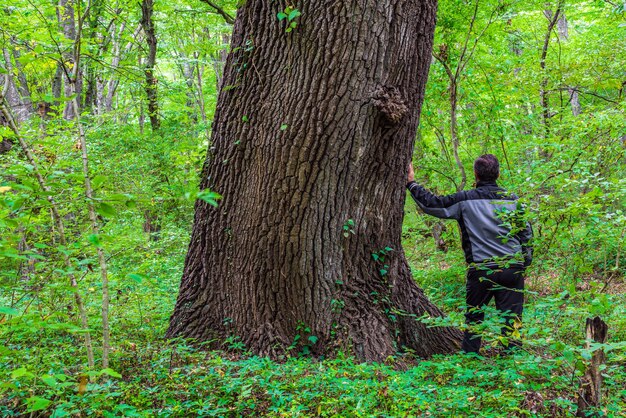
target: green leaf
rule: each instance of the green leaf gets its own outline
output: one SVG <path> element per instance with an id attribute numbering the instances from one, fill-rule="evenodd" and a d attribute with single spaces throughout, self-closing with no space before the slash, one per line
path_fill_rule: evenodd
<path id="1" fill-rule="evenodd" d="M 106 177 L 102 175 L 97 175 L 92 179 L 91 184 L 93 189 L 95 190 L 99 188 L 101 186 L 107 181 L 107 177 Z"/>
<path id="2" fill-rule="evenodd" d="M 125 201 L 129 199 L 129 196 L 125 194 L 124 194 L 116 193 L 118 194 L 113 194 L 106 197 L 107 200 L 116 201 Z"/>
<path id="3" fill-rule="evenodd" d="M 89 265 L 94 263 L 95 261 L 92 259 L 90 258 L 86 258 L 79 261 L 78 261 L 77 265 L 81 266 L 85 265 Z"/>
<path id="4" fill-rule="evenodd" d="M 96 234 L 90 234 L 87 238 L 88 241 L 93 245 L 98 248 L 101 248 L 102 246 L 101 242 L 98 235 Z"/>
<path id="5" fill-rule="evenodd" d="M 279 12 L 277 15 L 278 20 L 281 21 L 285 19 L 286 17 L 287 19 L 287 14 L 283 12 Z"/>
<path id="6" fill-rule="evenodd" d="M 141 283 L 146 276 L 139 274 L 132 273 L 128 275 L 128 277 L 138 283 Z"/>
<path id="7" fill-rule="evenodd" d="M 18 60 L 21 64 L 25 66 L 29 64 L 35 60 L 37 58 L 33 55 L 35 54 L 26 54 L 19 57 Z"/>
<path id="8" fill-rule="evenodd" d="M 28 407 L 27 412 L 33 412 L 43 410 L 47 408 L 52 402 L 53 401 L 48 400 L 48 399 L 36 396 L 28 398 L 26 400 Z"/>
<path id="9" fill-rule="evenodd" d="M 27 370 L 24 366 L 15 370 L 11 373 L 11 378 L 16 379 L 16 378 L 25 377 L 34 377 L 35 375 Z"/>
<path id="10" fill-rule="evenodd" d="M 215 207 L 219 206 L 218 205 L 217 201 L 221 199 L 223 197 L 217 193 L 209 190 L 208 188 L 197 193 L 196 198 L 202 200 Z"/>
<path id="11" fill-rule="evenodd" d="M 300 16 L 301 14 L 301 13 L 298 9 L 294 9 L 296 10 L 291 11 L 288 16 L 288 20 L 291 21 L 296 18 Z"/>
<path id="12" fill-rule="evenodd" d="M 19 311 L 13 308 L 4 306 L 0 306 L 0 314 L 9 315 L 18 315 L 19 313 Z"/>
<path id="13" fill-rule="evenodd" d="M 57 387 L 58 386 L 58 382 L 53 376 L 47 375 L 45 375 L 41 377 L 41 380 L 49 386 L 53 388 Z"/>
<path id="14" fill-rule="evenodd" d="M 318 340 L 318 337 L 313 335 L 312 335 L 308 337 L 308 339 L 311 344 L 315 344 Z"/>
<path id="15" fill-rule="evenodd" d="M 280 130 L 283 131 L 287 129 L 288 127 L 288 125 L 287 124 L 283 124 L 280 126 Z"/>
<path id="16" fill-rule="evenodd" d="M 117 378 L 122 378 L 122 375 L 119 373 L 110 368 L 105 368 L 100 371 L 100 374 L 106 374 L 112 377 Z"/>
<path id="17" fill-rule="evenodd" d="M 105 217 L 111 217 L 115 216 L 116 212 L 114 208 L 110 205 L 106 203 L 102 202 L 96 208 L 96 212 L 102 216 Z"/>

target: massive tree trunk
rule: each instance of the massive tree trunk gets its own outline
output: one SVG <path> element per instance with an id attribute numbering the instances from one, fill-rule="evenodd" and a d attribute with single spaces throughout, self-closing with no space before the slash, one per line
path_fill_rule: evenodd
<path id="1" fill-rule="evenodd" d="M 238 335 L 248 348 L 261 355 L 281 355 L 292 344 L 293 350 L 323 354 L 341 347 L 363 360 L 380 361 L 407 346 L 421 356 L 454 351 L 458 348 L 459 332 L 449 327 L 429 328 L 414 319 L 420 315 L 442 316 L 442 312 L 429 302 L 413 280 L 400 242 L 407 170 L 419 118 L 430 61 L 436 10 L 436 0 L 312 2 L 297 2 L 300 13 L 295 30 L 286 33 L 287 20 L 278 21 L 277 14 L 286 8 L 285 2 L 249 0 L 239 9 L 213 127 L 212 146 L 206 161 L 200 188 L 209 188 L 225 196 L 217 209 L 199 200 L 179 295 L 167 334 L 206 340 Z"/>

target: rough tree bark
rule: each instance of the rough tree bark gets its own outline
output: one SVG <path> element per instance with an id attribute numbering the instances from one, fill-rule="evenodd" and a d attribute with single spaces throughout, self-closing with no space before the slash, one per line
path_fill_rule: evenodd
<path id="1" fill-rule="evenodd" d="M 591 354 L 591 359 L 581 380 L 581 387 L 579 390 L 577 402 L 578 409 L 577 410 L 576 417 L 599 416 L 588 412 L 589 407 L 599 407 L 601 396 L 601 388 L 603 379 L 601 366 L 606 362 L 606 355 L 603 349 L 597 349 Z M 585 349 L 590 350 L 592 342 L 604 344 L 607 340 L 608 336 L 608 325 L 599 317 L 592 318 L 587 318 L 586 323 L 586 340 Z"/>
<path id="2" fill-rule="evenodd" d="M 148 114 L 153 131 L 159 130 L 160 125 L 158 100 L 157 79 L 154 73 L 154 69 L 156 61 L 157 47 L 157 40 L 154 23 L 152 18 L 153 10 L 153 0 L 143 0 L 141 4 L 142 16 L 141 21 L 141 25 L 145 34 L 148 50 L 144 71 L 146 80 L 146 84 L 145 89 L 148 102 Z"/>
<path id="3" fill-rule="evenodd" d="M 209 188 L 225 196 L 217 209 L 199 200 L 179 295 L 167 335 L 209 340 L 235 334 L 256 354 L 274 356 L 283 354 L 292 343 L 315 354 L 330 353 L 338 346 L 364 360 L 381 361 L 406 346 L 422 357 L 457 350 L 460 334 L 456 329 L 444 327 L 428 328 L 414 318 L 420 315 L 442 316 L 442 312 L 429 302 L 412 278 L 400 241 L 407 169 L 418 123 L 430 61 L 437 0 L 296 2 L 302 14 L 294 31 L 286 33 L 286 23 L 276 17 L 288 5 L 283 1 L 249 0 L 239 9 L 213 126 L 212 146 L 202 176 L 201 189 Z"/>

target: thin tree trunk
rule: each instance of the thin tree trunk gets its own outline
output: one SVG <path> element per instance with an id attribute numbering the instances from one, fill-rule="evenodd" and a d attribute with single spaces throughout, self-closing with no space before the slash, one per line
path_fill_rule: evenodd
<path id="1" fill-rule="evenodd" d="M 86 111 L 89 111 L 94 114 L 97 114 L 97 98 L 96 100 L 97 92 L 97 72 L 93 65 L 86 65 L 84 72 L 84 78 L 86 81 L 85 96 L 83 104 Z"/>
<path id="2" fill-rule="evenodd" d="M 121 46 L 121 39 L 126 27 L 125 23 L 122 23 L 119 30 L 115 31 L 115 25 L 112 36 L 113 52 L 113 57 L 110 65 L 112 72 L 111 78 L 107 81 L 107 92 L 104 104 L 104 109 L 109 113 L 113 108 L 113 100 L 119 84 L 119 79 L 116 74 L 116 72 L 119 68 L 122 57 L 128 54 L 132 50 L 133 42 L 129 41 L 122 52 Z M 142 27 L 139 23 L 132 38 L 137 40 L 141 33 Z M 138 63 L 141 67 L 141 62 Z"/>
<path id="3" fill-rule="evenodd" d="M 557 21 L 557 28 L 560 40 L 566 41 L 569 39 L 568 22 L 565 13 L 562 12 L 558 20 Z"/>
<path id="4" fill-rule="evenodd" d="M 197 85 L 198 103 L 202 122 L 206 125 L 207 121 L 205 101 L 204 97 L 203 88 L 203 80 L 202 82 L 204 71 L 204 65 L 200 66 L 199 61 L 200 60 L 196 60 L 196 69 Z"/>
<path id="5" fill-rule="evenodd" d="M 540 84 L 540 99 L 542 110 L 542 116 L 544 128 L 544 137 L 547 138 L 550 134 L 550 113 L 549 100 L 547 88 L 549 79 L 546 69 L 546 61 L 551 35 L 554 28 L 559 18 L 561 11 L 561 3 L 559 2 L 555 11 L 554 14 L 549 10 L 543 11 L 549 21 L 548 27 L 545 36 L 540 61 L 540 67 L 544 75 L 544 76 Z"/>
<path id="6" fill-rule="evenodd" d="M 35 271 L 35 265 L 36 259 L 30 259 L 26 261 L 21 261 L 18 268 L 18 273 L 20 280 L 24 282 L 28 282 L 30 278 L 34 275 Z M 17 229 L 21 237 L 18 246 L 18 250 L 20 253 L 24 253 L 32 249 L 28 244 L 27 237 L 27 233 L 23 227 L 21 227 Z"/>
<path id="7" fill-rule="evenodd" d="M 88 45 L 98 45 L 96 55 L 100 57 L 104 56 L 108 51 L 109 41 L 108 36 L 110 36 L 108 28 L 104 28 L 104 31 L 99 30 L 104 4 L 103 0 L 90 0 L 89 21 L 88 30 L 83 29 L 82 37 L 88 37 Z M 84 99 L 82 106 L 86 109 L 90 109 L 93 114 L 99 114 L 99 106 L 98 97 L 102 95 L 101 88 L 102 69 L 100 63 L 91 60 L 86 62 L 84 66 L 86 85 Z M 117 9 L 112 13 L 119 14 L 121 10 Z M 113 25 L 112 32 L 115 30 Z"/>
<path id="8" fill-rule="evenodd" d="M 111 77 L 106 84 L 106 97 L 103 97 L 102 110 L 108 112 L 112 111 L 112 103 L 119 81 L 115 73 L 119 66 L 121 59 L 121 45 L 120 40 L 125 28 L 125 23 L 121 22 L 119 30 L 114 22 L 111 29 L 112 54 L 111 69 Z"/>
<path id="9" fill-rule="evenodd" d="M 442 45 L 438 54 L 433 54 L 433 57 L 441 63 L 448 77 L 449 85 L 448 89 L 450 110 L 450 132 L 454 159 L 461 176 L 461 180 L 457 186 L 457 191 L 463 190 L 467 182 L 467 174 L 459 154 L 460 141 L 458 135 L 458 123 L 457 119 L 458 99 L 458 82 L 462 61 L 459 62 L 454 73 L 448 64 L 447 47 Z"/>
<path id="10" fill-rule="evenodd" d="M 559 40 L 564 41 L 568 41 L 569 38 L 568 23 L 565 13 L 561 11 L 561 12 L 556 24 L 559 38 Z M 573 116 L 579 116 L 581 112 L 581 107 L 580 103 L 578 89 L 570 87 L 568 90 L 570 98 L 570 104 Z M 546 11 L 549 12 L 550 17 L 551 15 L 551 11 Z"/>
<path id="11" fill-rule="evenodd" d="M 451 80 L 449 102 L 450 100 L 450 130 L 453 147 L 453 154 L 458 168 L 461 174 L 461 181 L 457 187 L 457 191 L 460 191 L 464 189 L 467 182 L 467 175 L 463 164 L 459 155 L 459 150 L 460 142 L 458 136 L 457 107 L 457 100 L 458 88 L 455 80 Z"/>
<path id="12" fill-rule="evenodd" d="M 25 74 L 21 63 L 19 60 L 20 56 L 20 52 L 17 48 L 13 48 L 13 55 L 15 59 L 15 68 L 17 71 L 18 89 L 21 96 L 22 101 L 24 108 L 24 112 L 27 112 L 26 118 L 30 117 L 34 112 L 31 95 L 30 88 Z"/>
<path id="13" fill-rule="evenodd" d="M 25 121 L 32 115 L 33 109 L 29 87 L 26 78 L 19 60 L 20 55 L 18 48 L 13 48 L 13 54 L 7 49 L 2 50 L 9 79 L 9 90 L 7 93 L 7 97 L 9 104 L 14 110 L 18 121 Z M 11 57 L 15 58 L 14 62 Z"/>
<path id="14" fill-rule="evenodd" d="M 6 76 L 7 88 L 5 95 L 8 106 L 11 108 L 18 121 L 22 121 L 25 120 L 23 110 L 24 104 L 20 96 L 13 74 L 13 66 L 11 60 L 11 55 L 8 49 L 5 48 L 2 50 L 7 72 Z"/>
<path id="15" fill-rule="evenodd" d="M 69 40 L 76 41 L 76 33 L 74 7 L 74 0 L 58 0 L 57 15 L 58 22 L 61 27 L 64 36 Z M 78 81 L 71 81 L 66 78 L 70 77 L 67 69 L 65 71 L 65 97 L 68 98 L 73 94 L 71 84 L 73 83 L 78 84 Z M 63 116 L 66 120 L 70 120 L 74 118 L 72 101 L 70 99 L 65 105 Z M 69 65 L 65 64 L 66 68 L 77 66 L 78 64 L 71 53 L 67 53 L 62 58 L 69 63 Z M 80 74 L 78 71 L 76 75 Z"/>
<path id="16" fill-rule="evenodd" d="M 212 56 L 211 61 L 215 72 L 218 91 L 222 89 L 223 85 L 223 80 L 224 66 L 226 62 L 227 56 L 227 49 L 223 48 L 217 53 Z M 230 38 L 228 34 L 222 34 L 222 41 L 224 45 L 228 45 Z"/>
<path id="17" fill-rule="evenodd" d="M 154 23 L 152 18 L 153 10 L 153 0 L 142 0 L 141 6 L 142 12 L 141 24 L 146 37 L 146 41 L 148 45 L 148 54 L 146 60 L 144 71 L 146 80 L 146 84 L 145 89 L 148 102 L 148 114 L 153 132 L 157 131 L 160 126 L 158 98 L 157 81 L 154 71 L 156 61 L 157 47 L 157 41 Z"/>
<path id="18" fill-rule="evenodd" d="M 92 234 L 96 235 L 100 232 L 96 213 L 94 205 L 94 194 L 89 175 L 89 162 L 84 129 L 80 117 L 80 110 L 77 89 L 77 80 L 79 72 L 82 29 L 82 25 L 84 21 L 84 17 L 80 17 L 79 11 L 79 19 L 78 30 L 75 37 L 74 54 L 73 60 L 75 65 L 72 69 L 71 76 L 68 81 L 72 98 L 70 102 L 73 107 L 73 113 L 78 130 L 82 161 L 84 184 L 89 216 L 91 223 Z M 109 311 L 110 300 L 108 276 L 106 259 L 103 250 L 101 246 L 97 246 L 97 252 L 101 276 L 102 290 L 102 312 L 103 342 L 102 367 L 107 368 L 109 364 L 110 340 Z"/>
<path id="19" fill-rule="evenodd" d="M 50 202 L 53 220 L 56 225 L 59 238 L 60 244 L 66 247 L 68 244 L 65 233 L 65 227 L 56 202 L 51 193 L 52 189 L 48 186 L 28 145 L 21 135 L 18 127 L 8 109 L 6 105 L 5 95 L 6 89 L 4 89 L 0 95 L 0 113 L 7 119 L 10 127 L 18 140 L 23 151 L 42 190 L 47 193 L 47 200 Z M 70 280 L 70 284 L 73 290 L 75 301 L 79 314 L 81 325 L 84 331 L 86 352 L 87 350 L 88 366 L 94 368 L 94 359 L 92 343 L 88 325 L 87 316 L 83 301 L 79 291 L 76 276 L 72 273 L 68 273 Z M 73 270 L 73 266 L 68 254 L 63 251 L 63 256 L 64 262 L 69 271 Z"/>
<path id="20" fill-rule="evenodd" d="M 577 404 L 578 406 L 576 417 L 585 417 L 589 416 L 587 410 L 591 407 L 598 407 L 601 399 L 602 373 L 602 368 L 606 359 L 606 355 L 603 349 L 596 349 L 591 355 L 591 359 L 581 380 L 581 387 L 578 394 Z M 585 349 L 590 350 L 592 342 L 602 344 L 606 343 L 608 336 L 608 326 L 599 316 L 592 319 L 587 317 L 586 324 L 586 338 Z"/>
<path id="21" fill-rule="evenodd" d="M 102 290 L 102 312 L 103 342 L 102 367 L 107 368 L 109 364 L 110 342 L 109 308 L 110 302 L 110 298 L 108 276 L 106 259 L 102 248 L 98 245 L 97 252 L 101 276 Z M 89 166 L 85 135 L 80 119 L 78 99 L 74 95 L 72 102 L 74 109 L 75 119 L 78 127 L 83 166 L 83 170 L 85 190 L 85 196 L 87 196 L 89 217 L 91 222 L 92 233 L 97 235 L 100 231 L 93 201 L 94 195 L 89 176 Z M 75 95 L 75 84 L 71 83 L 71 85 Z"/>
<path id="22" fill-rule="evenodd" d="M 450 327 L 429 328 L 416 317 L 444 315 L 426 297 L 413 280 L 400 242 L 405 194 L 406 170 L 411 157 L 430 62 L 436 10 L 435 0 L 343 1 L 329 5 L 304 1 L 296 29 L 288 34 L 275 17 L 284 4 L 262 0 L 249 0 L 239 9 L 224 77 L 224 84 L 237 87 L 220 91 L 211 141 L 215 150 L 207 156 L 200 188 L 214 190 L 225 196 L 217 209 L 204 202 L 197 203 L 193 231 L 176 306 L 166 335 L 211 340 L 236 335 L 257 354 L 278 356 L 292 350 L 324 355 L 343 348 L 363 360 L 381 361 L 406 346 L 422 357 L 457 350 L 460 332 Z M 345 224 L 354 232 L 343 236 Z"/>
<path id="23" fill-rule="evenodd" d="M 103 76 L 99 73 L 96 78 L 96 91 L 95 106 L 95 110 L 96 114 L 101 115 L 105 114 L 105 98 L 104 94 L 105 88 L 105 84 Z"/>
<path id="24" fill-rule="evenodd" d="M 578 90 L 574 88 L 569 88 L 568 91 L 570 95 L 570 102 L 572 113 L 575 116 L 579 116 L 581 112 L 581 107 L 580 103 Z"/>
<path id="25" fill-rule="evenodd" d="M 52 94 L 55 99 L 53 103 L 56 109 L 60 105 L 61 101 L 61 93 L 63 85 L 63 68 L 61 63 L 57 63 L 55 74 L 53 78 L 52 85 Z M 42 117 L 47 113 L 44 110 Z M 54 113 L 58 112 L 55 108 Z"/>
<path id="26" fill-rule="evenodd" d="M 5 97 L 9 106 L 13 109 L 13 113 L 17 123 L 24 121 L 30 118 L 34 112 L 29 86 L 20 61 L 20 53 L 15 36 L 9 36 L 5 41 L 5 48 L 3 48 L 3 55 L 9 80 L 9 89 L 6 93 Z M 12 13 L 11 8 L 7 7 L 2 11 L 10 17 Z"/>
<path id="27" fill-rule="evenodd" d="M 180 67 L 181 73 L 184 79 L 187 86 L 187 101 L 186 106 L 187 106 L 194 121 L 197 121 L 197 115 L 194 108 L 197 102 L 195 95 L 195 84 L 194 80 L 195 76 L 195 65 L 191 65 L 188 58 L 181 51 L 179 54 L 179 58 L 182 62 L 181 61 Z"/>

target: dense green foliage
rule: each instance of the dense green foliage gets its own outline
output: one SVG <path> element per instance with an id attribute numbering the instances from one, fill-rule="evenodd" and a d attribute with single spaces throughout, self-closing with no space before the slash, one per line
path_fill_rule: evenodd
<path id="1" fill-rule="evenodd" d="M 207 146 L 229 25 L 209 4 L 191 0 L 156 4 L 154 17 L 158 40 L 157 68 L 161 127 L 154 132 L 147 123 L 143 65 L 147 50 L 142 37 L 135 34 L 142 11 L 135 2 L 93 1 L 80 40 L 67 39 L 51 2 L 16 0 L 0 14 L 0 46 L 10 54 L 0 64 L 0 81 L 24 75 L 32 102 L 52 109 L 44 119 L 35 114 L 18 125 L 19 134 L 34 156 L 35 168 L 9 126 L 0 126 L 0 139 L 14 142 L 11 150 L 0 155 L 0 416 L 15 416 L 32 411 L 43 415 L 156 416 L 229 416 L 266 414 L 270 416 L 569 416 L 574 413 L 579 380 L 593 349 L 608 352 L 601 415 L 620 416 L 626 408 L 626 247 L 626 93 L 626 5 L 606 1 L 522 2 L 441 0 L 431 72 L 414 157 L 418 180 L 439 193 L 452 193 L 462 181 L 454 147 L 471 184 L 471 161 L 483 152 L 495 153 L 502 161 L 502 184 L 522 196 L 535 229 L 535 262 L 530 269 L 523 329 L 524 351 L 501 358 L 496 347 L 500 338 L 497 314 L 482 325 L 487 347 L 484 359 L 458 355 L 421 360 L 404 351 L 384 364 L 355 364 L 351 358 L 311 359 L 299 351 L 277 363 L 250 355 L 235 336 L 221 343 L 224 351 L 206 352 L 183 341 L 165 342 L 163 337 L 179 284 L 196 198 L 212 201 L 217 197 L 197 189 Z M 464 266 L 456 225 L 445 223 L 442 236 L 449 251 L 440 251 L 432 238 L 435 220 L 417 213 L 409 201 L 402 239 L 416 279 L 432 300 L 450 315 L 444 320 L 422 319 L 436 326 L 442 323 L 463 326 Z M 81 43 L 83 76 L 81 125 L 85 128 L 93 197 L 86 199 L 77 121 L 62 118 L 68 99 L 54 96 L 53 81 L 59 61 L 67 64 L 75 42 Z M 107 368 L 100 367 L 103 286 L 96 249 L 105 250 L 110 294 L 111 359 Z M 90 78 L 120 82 L 110 111 L 87 98 Z M 609 342 L 584 348 L 584 319 L 598 315 L 609 324 Z M 74 293 L 83 296 L 97 364 L 89 369 Z M 298 26 L 306 24 L 306 16 L 277 8 L 276 25 L 288 19 L 289 36 L 298 36 Z M 558 7 L 567 20 L 568 35 L 547 28 Z M 61 245 L 50 198 L 58 205 L 68 243 Z M 92 231 L 87 204 L 94 203 L 99 231 Z M 34 175 L 40 171 L 51 192 L 43 192 Z M 217 2 L 234 16 L 236 2 Z M 453 122 L 450 94 L 457 91 Z M 86 4 L 75 8 L 76 18 L 85 12 Z M 114 44 L 122 51 L 116 64 Z"/>

